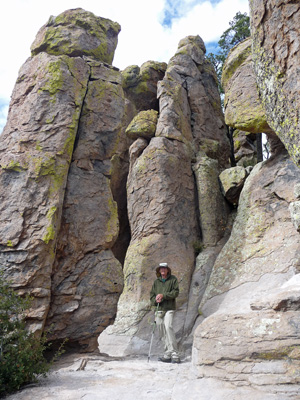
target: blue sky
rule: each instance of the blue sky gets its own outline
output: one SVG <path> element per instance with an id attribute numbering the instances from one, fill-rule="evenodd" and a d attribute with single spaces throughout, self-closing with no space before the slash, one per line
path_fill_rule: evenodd
<path id="1" fill-rule="evenodd" d="M 39 0 L 11 0 L 1 3 L 0 24 L 1 52 L 3 56 L 0 68 L 0 133 L 5 123 L 9 100 L 18 74 L 18 70 L 30 55 L 30 47 L 40 27 L 46 23 L 51 15 L 57 15 L 68 9 L 80 7 L 97 15 L 118 22 L 122 28 L 118 38 L 118 45 L 115 55 L 113 65 L 121 69 L 133 64 L 140 65 L 146 61 L 151 60 L 168 62 L 177 49 L 178 42 L 183 38 L 189 35 L 200 35 L 205 42 L 208 52 L 212 52 L 222 33 L 229 27 L 229 23 L 238 11 L 249 13 L 248 0 L 153 0 L 149 1 L 139 0 L 54 0 L 47 2 Z"/>
<path id="2" fill-rule="evenodd" d="M 161 21 L 162 25 L 168 28 L 171 28 L 174 21 L 179 19 L 183 17 L 192 10 L 197 5 L 205 3 L 205 1 L 203 0 L 202 1 L 196 0 L 185 1 L 179 0 L 165 0 L 164 7 L 162 13 L 160 23 Z M 212 0 L 210 1 L 206 1 L 214 5 L 221 2 L 221 0 Z"/>

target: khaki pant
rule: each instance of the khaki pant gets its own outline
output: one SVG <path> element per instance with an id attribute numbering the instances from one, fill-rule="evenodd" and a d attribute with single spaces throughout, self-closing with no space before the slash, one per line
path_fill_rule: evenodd
<path id="1" fill-rule="evenodd" d="M 175 335 L 173 328 L 173 321 L 175 310 L 170 310 L 168 311 L 158 311 L 156 314 L 156 322 L 160 336 L 161 336 L 164 342 L 165 348 L 164 346 L 165 351 L 164 356 L 166 358 L 171 358 L 171 356 L 178 356 L 178 350 L 177 343 Z"/>

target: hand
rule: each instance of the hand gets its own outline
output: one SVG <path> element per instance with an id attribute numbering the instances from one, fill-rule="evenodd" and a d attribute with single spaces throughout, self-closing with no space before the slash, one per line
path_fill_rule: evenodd
<path id="1" fill-rule="evenodd" d="M 156 297 L 156 301 L 157 303 L 161 303 L 163 299 L 163 295 L 162 294 L 158 294 Z"/>

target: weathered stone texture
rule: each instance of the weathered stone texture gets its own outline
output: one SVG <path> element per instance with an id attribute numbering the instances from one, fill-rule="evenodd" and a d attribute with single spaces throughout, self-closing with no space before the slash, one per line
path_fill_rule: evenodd
<path id="1" fill-rule="evenodd" d="M 126 96 L 134 105 L 137 112 L 144 110 L 153 109 L 158 111 L 159 107 L 159 103 L 157 97 L 157 82 L 163 79 L 168 64 L 162 62 L 148 61 L 141 65 L 141 67 L 134 65 L 129 66 L 121 72 L 123 80 L 123 88 Z"/>
<path id="2" fill-rule="evenodd" d="M 256 78 L 260 97 L 265 108 L 268 124 L 276 133 L 284 144 L 294 162 L 299 166 L 300 158 L 300 128 L 299 124 L 300 118 L 298 105 L 300 101 L 299 78 L 300 19 L 300 4 L 294 1 L 256 0 L 251 0 L 250 4 L 253 47 L 252 51 Z"/>
<path id="3" fill-rule="evenodd" d="M 154 138 L 135 162 L 128 177 L 127 191 L 128 195 L 128 208 L 131 231 L 131 241 L 126 255 L 124 267 L 124 289 L 118 304 L 118 312 L 114 325 L 106 329 L 105 335 L 99 337 L 99 346 L 101 353 L 109 351 L 106 345 L 107 335 L 111 336 L 110 341 L 123 341 L 124 345 L 123 351 L 126 355 L 131 353 L 133 344 L 129 342 L 137 332 L 139 323 L 149 309 L 149 294 L 155 275 L 155 268 L 162 259 L 168 261 L 173 273 L 177 276 L 180 283 L 180 295 L 178 301 L 178 306 L 182 305 L 187 299 L 190 281 L 194 263 L 194 251 L 193 244 L 197 239 L 197 221 L 195 211 L 195 191 L 189 151 L 185 145 L 176 141 L 170 141 L 165 138 Z"/>
<path id="4" fill-rule="evenodd" d="M 223 171 L 219 176 L 221 188 L 223 194 L 230 203 L 237 205 L 241 191 L 248 174 L 245 168 L 240 166 L 229 168 Z"/>
<path id="5" fill-rule="evenodd" d="M 218 184 L 218 174 L 229 161 L 229 145 L 220 106 L 220 98 L 216 88 L 215 76 L 204 56 L 205 47 L 201 38 L 191 36 L 180 41 L 176 55 L 171 59 L 163 79 L 158 83 L 159 113 L 155 136 L 149 143 L 140 137 L 130 148 L 130 171 L 127 184 L 128 210 L 131 232 L 131 240 L 124 263 L 124 289 L 118 304 L 118 311 L 114 325 L 107 328 L 100 336 L 98 340 L 100 352 L 108 353 L 112 355 L 121 354 L 144 353 L 148 346 L 149 330 L 145 332 L 147 313 L 149 309 L 149 294 L 155 275 L 155 269 L 159 262 L 166 261 L 179 280 L 180 290 L 178 301 L 180 319 L 176 325 L 176 333 L 183 333 L 190 284 L 195 262 L 195 250 L 200 240 L 197 213 L 197 191 L 193 174 L 192 163 L 199 151 L 199 159 L 212 157 L 210 168 L 212 173 L 206 189 L 218 198 L 213 207 L 216 217 L 203 218 L 203 230 L 211 221 L 214 225 L 209 233 L 205 232 L 205 241 L 215 243 L 222 235 L 222 218 L 220 214 L 223 202 Z M 210 195 L 206 195 L 203 182 L 201 193 L 204 208 Z M 188 320 L 195 319 L 193 306 Z M 112 341 L 118 344 L 115 348 L 111 345 Z M 190 330 L 190 322 L 186 325 Z M 199 186 L 201 180 L 199 171 Z"/>
<path id="6" fill-rule="evenodd" d="M 1 265 L 16 287 L 34 296 L 33 307 L 29 314 L 32 330 L 39 330 L 43 328 L 51 302 L 48 324 L 54 323 L 52 338 L 57 339 L 67 337 L 71 340 L 85 339 L 99 333 L 115 316 L 116 303 L 123 285 L 121 266 L 110 251 L 119 234 L 118 208 L 113 196 L 109 180 L 126 166 L 126 162 L 116 162 L 130 145 L 127 138 L 119 145 L 123 125 L 126 121 L 126 109 L 120 74 L 116 69 L 106 66 L 103 62 L 111 62 L 115 48 L 119 25 L 82 10 L 70 10 L 53 19 L 40 31 L 32 48 L 32 55 L 21 69 L 12 97 L 7 125 L 1 137 L 1 186 L 12 189 L 2 191 L 1 234 Z M 110 305 L 103 308 L 104 313 L 99 313 L 99 304 L 103 301 Z M 114 178 L 113 188 L 115 192 L 118 179 Z M 75 140 L 76 144 L 71 167 L 70 166 Z M 103 279 L 102 287 L 98 289 L 99 279 Z M 86 55 L 85 59 L 76 56 Z"/>
<path id="7" fill-rule="evenodd" d="M 219 180 L 219 174 L 218 161 L 208 157 L 199 153 L 198 156 L 197 161 L 193 166 L 196 181 L 198 198 L 201 235 L 202 246 L 215 246 L 223 236 L 227 223 L 229 211 L 221 191 Z"/>
<path id="8" fill-rule="evenodd" d="M 12 96 L 7 124 L 1 136 L 0 150 L 1 158 L 1 170 L 0 175 L 2 191 L 0 232 L 1 242 L 1 266 L 13 281 L 15 287 L 19 287 L 36 296 L 34 307 L 40 309 L 38 320 L 32 329 L 41 329 L 49 308 L 52 266 L 54 259 L 56 238 L 59 229 L 65 186 L 81 109 L 85 94 L 89 71 L 84 61 L 79 58 L 57 57 L 42 53 L 32 58 L 29 58 L 21 69 Z"/>
<path id="9" fill-rule="evenodd" d="M 281 382 L 287 384 L 300 382 L 296 371 L 299 361 L 292 351 L 299 345 L 298 312 L 291 312 L 292 308 L 277 308 L 278 312 L 267 306 L 259 312 L 255 311 L 263 298 L 277 288 L 277 297 L 288 302 L 291 295 L 283 295 L 287 281 L 300 271 L 299 251 L 300 247 L 300 237 L 292 223 L 289 211 L 289 205 L 294 199 L 294 186 L 299 185 L 300 171 L 286 156 L 282 155 L 256 166 L 247 179 L 240 197 L 238 210 L 230 238 L 220 253 L 214 265 L 206 291 L 200 305 L 201 311 L 206 318 L 195 332 L 193 360 L 200 374 L 207 377 L 220 377 L 234 381 L 244 381 L 248 384 L 271 385 Z M 276 359 L 279 371 L 271 372 Z M 286 362 L 286 357 L 290 357 L 293 367 Z M 265 369 L 264 376 L 260 371 Z"/>
<path id="10" fill-rule="evenodd" d="M 164 79 L 158 84 L 158 96 L 160 100 L 160 116 L 158 122 L 156 136 L 162 136 L 182 141 L 186 143 L 192 142 L 195 147 L 196 151 L 202 150 L 210 157 L 218 160 L 219 166 L 223 168 L 229 166 L 229 159 L 230 149 L 225 127 L 224 119 L 221 107 L 220 96 L 217 89 L 216 76 L 211 64 L 205 58 L 205 46 L 200 36 L 189 36 L 180 41 L 176 54 L 170 61 Z"/>
<path id="11" fill-rule="evenodd" d="M 245 168 L 251 166 L 255 166 L 257 163 L 257 136 L 258 135 L 242 131 L 236 129 L 233 133 L 234 154 L 235 160 L 237 165 Z"/>
<path id="12" fill-rule="evenodd" d="M 31 47 L 32 55 L 44 52 L 58 56 L 61 55 L 67 55 L 71 57 L 85 56 L 89 56 L 106 63 L 111 64 L 113 60 L 115 50 L 117 43 L 117 38 L 121 28 L 119 24 L 107 19 L 97 17 L 92 13 L 77 7 L 77 9 L 68 10 L 62 13 L 58 17 L 51 16 L 48 21 L 39 31 Z"/>
<path id="13" fill-rule="evenodd" d="M 114 319 L 118 299 L 123 287 L 122 267 L 111 251 L 119 235 L 119 226 L 118 205 L 112 192 L 111 181 L 121 174 L 122 169 L 128 170 L 129 164 L 122 159 L 124 151 L 128 149 L 129 143 L 124 133 L 124 126 L 126 119 L 125 97 L 122 88 L 120 71 L 95 61 L 88 61 L 91 69 L 89 82 L 82 110 L 76 144 L 69 173 L 62 216 L 62 228 L 58 238 L 56 259 L 54 264 L 52 278 L 52 293 L 51 306 L 47 322 L 54 338 L 65 338 L 82 343 L 88 343 L 88 339 L 98 334 Z M 116 184 L 115 191 L 126 189 L 119 184 Z M 69 307 L 75 302 L 77 307 Z M 103 308 L 98 305 L 105 304 Z M 116 157 L 119 161 L 115 164 Z"/>
<path id="14" fill-rule="evenodd" d="M 155 134 L 158 117 L 158 112 L 154 110 L 149 110 L 143 111 L 136 115 L 127 128 L 126 131 L 127 136 L 132 139 L 136 139 L 140 137 L 150 140 Z"/>
<path id="15" fill-rule="evenodd" d="M 253 66 L 252 55 L 251 51 L 252 39 L 249 38 L 240 43 L 231 50 L 224 64 L 222 76 L 222 83 L 225 93 L 224 105 L 225 113 L 225 121 L 228 125 L 240 130 L 254 133 L 269 132 L 270 128 L 266 121 L 266 117 L 264 108 L 259 98 Z"/>

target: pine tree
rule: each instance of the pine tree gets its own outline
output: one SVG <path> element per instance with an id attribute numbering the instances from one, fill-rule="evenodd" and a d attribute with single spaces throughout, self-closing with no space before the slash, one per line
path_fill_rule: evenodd
<path id="1" fill-rule="evenodd" d="M 250 36 L 250 20 L 249 16 L 245 13 L 237 12 L 232 21 L 229 22 L 230 27 L 222 34 L 218 43 L 219 50 L 217 54 L 210 53 L 206 56 L 212 63 L 214 65 L 218 78 L 218 82 L 220 93 L 224 93 L 223 89 L 221 85 L 221 78 L 223 66 L 229 52 L 232 48 L 245 39 Z"/>

